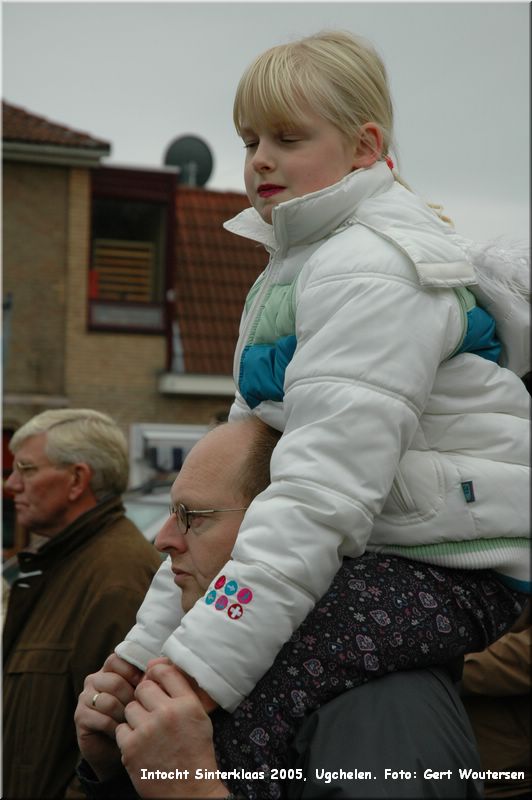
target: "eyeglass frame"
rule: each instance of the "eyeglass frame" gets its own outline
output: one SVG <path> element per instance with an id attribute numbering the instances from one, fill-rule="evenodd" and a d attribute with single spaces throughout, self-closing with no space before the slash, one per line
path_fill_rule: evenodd
<path id="1" fill-rule="evenodd" d="M 192 510 L 188 510 L 184 503 L 169 504 L 169 511 L 170 515 L 175 517 L 178 528 L 183 535 L 187 535 L 190 528 L 189 516 L 200 516 L 211 515 L 217 513 L 222 513 L 242 511 L 248 510 L 249 506 L 236 508 L 214 509 Z"/>
<path id="2" fill-rule="evenodd" d="M 47 464 L 42 464 L 24 463 L 16 460 L 13 464 L 11 472 L 17 472 L 21 478 L 29 477 L 40 470 L 50 467 L 57 469 L 65 468 L 71 466 L 71 464 L 55 464 L 51 463 Z"/>

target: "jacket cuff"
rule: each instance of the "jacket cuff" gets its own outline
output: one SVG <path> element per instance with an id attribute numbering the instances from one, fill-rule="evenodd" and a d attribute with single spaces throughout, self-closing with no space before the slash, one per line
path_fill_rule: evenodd
<path id="1" fill-rule="evenodd" d="M 121 658 L 145 672 L 147 667 L 147 663 L 151 660 L 160 657 L 161 653 L 152 652 L 137 642 L 126 640 L 116 646 L 114 652 Z"/>
<path id="2" fill-rule="evenodd" d="M 121 769 L 121 772 L 114 778 L 104 781 L 100 781 L 97 777 L 87 761 L 82 759 L 77 768 L 76 773 L 83 791 L 89 800 L 109 800 L 110 797 L 114 800 L 130 800 L 138 795 L 125 769 Z"/>
<path id="3" fill-rule="evenodd" d="M 189 675 L 193 676 L 201 688 L 205 690 L 216 703 L 231 714 L 245 698 L 243 694 L 237 691 L 231 684 L 227 683 L 221 675 L 210 667 L 203 658 L 196 655 L 173 637 L 170 637 L 163 646 L 162 651 L 172 662 Z"/>

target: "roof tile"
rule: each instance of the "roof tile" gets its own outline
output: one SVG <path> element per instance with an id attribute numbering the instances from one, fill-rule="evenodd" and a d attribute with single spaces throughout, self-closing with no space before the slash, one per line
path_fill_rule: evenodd
<path id="1" fill-rule="evenodd" d="M 89 149 L 110 150 L 110 144 L 104 140 L 98 139 L 86 133 L 78 131 L 54 122 L 30 112 L 25 109 L 2 101 L 2 140 L 33 144 L 49 145 Z"/>
<path id="2" fill-rule="evenodd" d="M 246 295 L 251 285 L 267 264 L 266 251 L 254 242 L 227 232 L 222 226 L 225 221 L 250 205 L 246 195 L 234 192 L 218 192 L 180 186 L 177 191 L 176 210 L 177 223 L 176 238 L 176 310 L 187 373 L 232 375 L 233 356 L 238 334 L 239 322 Z"/>

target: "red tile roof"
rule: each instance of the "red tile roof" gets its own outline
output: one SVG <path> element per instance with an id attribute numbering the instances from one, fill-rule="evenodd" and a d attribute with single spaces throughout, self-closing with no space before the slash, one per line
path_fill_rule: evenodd
<path id="1" fill-rule="evenodd" d="M 110 151 L 110 144 L 104 140 L 98 139 L 90 135 L 51 121 L 26 110 L 3 101 L 2 106 L 2 136 L 3 140 L 30 144 L 59 146 L 94 150 L 96 149 Z"/>
<path id="2" fill-rule="evenodd" d="M 177 221 L 176 240 L 176 310 L 187 373 L 231 375 L 240 318 L 247 291 L 267 263 L 267 254 L 262 246 L 224 230 L 222 223 L 250 205 L 246 195 L 230 192 L 219 192 L 178 186 L 176 208 Z"/>

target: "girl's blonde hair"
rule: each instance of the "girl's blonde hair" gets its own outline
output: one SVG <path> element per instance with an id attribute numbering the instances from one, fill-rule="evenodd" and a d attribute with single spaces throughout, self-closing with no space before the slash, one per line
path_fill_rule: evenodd
<path id="1" fill-rule="evenodd" d="M 376 122 L 383 134 L 383 156 L 387 155 L 392 146 L 393 126 L 393 110 L 384 63 L 370 44 L 347 33 L 330 31 L 317 34 L 292 43 L 277 46 L 258 56 L 243 75 L 237 88 L 234 104 L 234 121 L 237 132 L 241 134 L 243 128 L 258 128 L 265 124 L 278 126 L 293 125 L 295 115 L 308 107 L 328 120 L 348 138 L 354 141 L 365 122 Z"/>
<path id="2" fill-rule="evenodd" d="M 257 57 L 244 73 L 237 88 L 233 110 L 234 123 L 239 136 L 246 127 L 252 130 L 263 126 L 286 127 L 290 129 L 298 112 L 303 114 L 308 107 L 329 121 L 349 140 L 355 141 L 364 123 L 373 122 L 379 126 L 383 137 L 381 159 L 385 158 L 394 147 L 393 132 L 393 107 L 384 63 L 372 45 L 364 39 L 342 31 L 325 31 L 297 41 L 273 47 Z M 440 205 L 427 203 L 445 223 L 453 224 L 443 213 Z M 394 179 L 411 192 L 411 188 L 393 168 Z"/>

